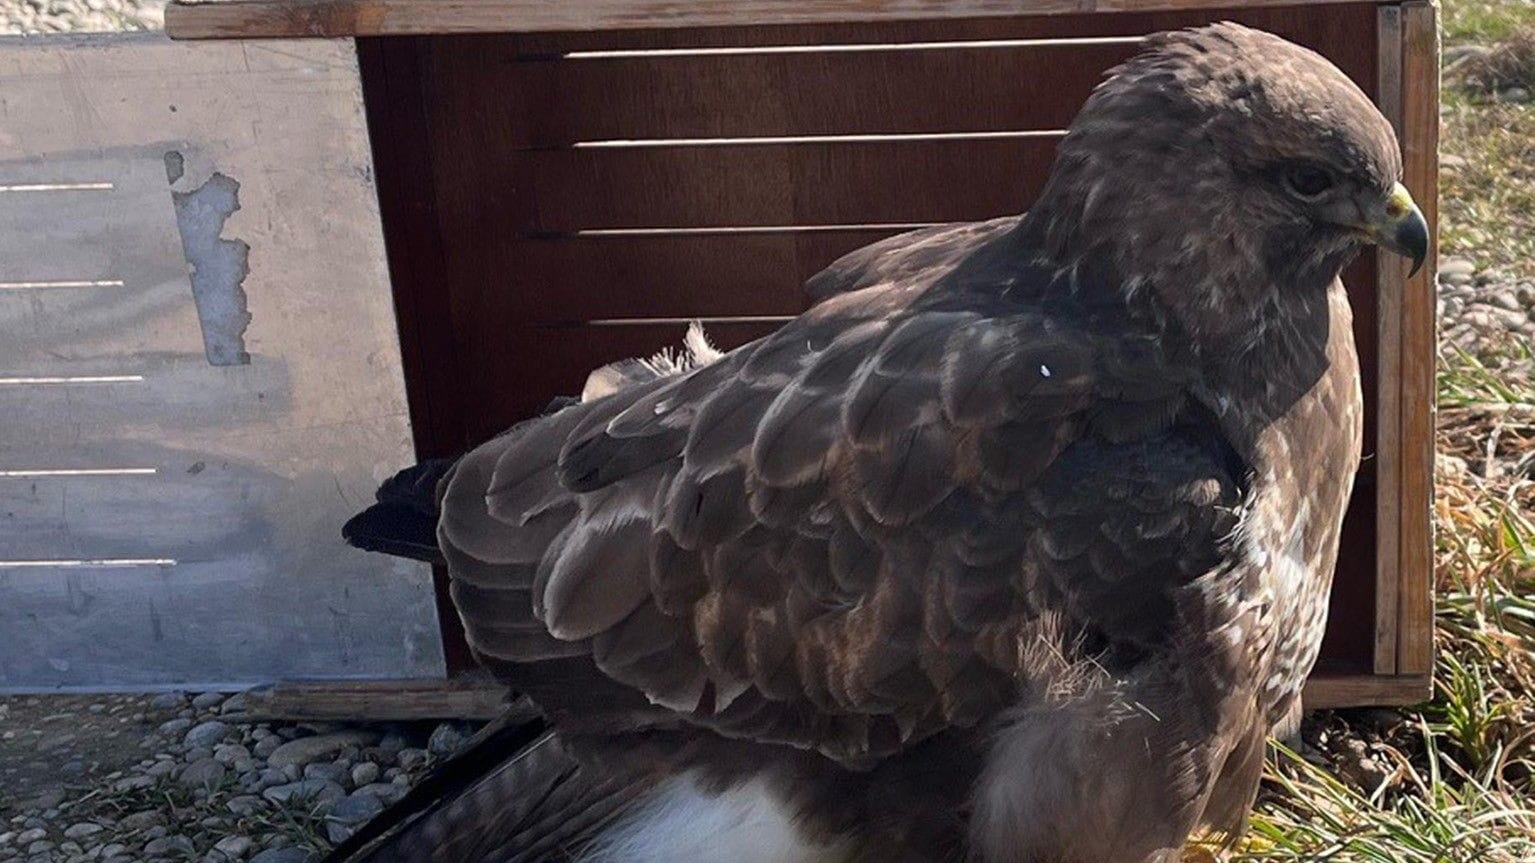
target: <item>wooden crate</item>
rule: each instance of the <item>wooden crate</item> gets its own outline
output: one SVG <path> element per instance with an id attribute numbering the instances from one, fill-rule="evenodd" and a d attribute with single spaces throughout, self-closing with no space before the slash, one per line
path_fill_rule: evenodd
<path id="1" fill-rule="evenodd" d="M 1140 35 L 1228 18 L 1271 30 L 1326 54 L 1375 99 L 1401 133 L 1409 185 L 1432 222 L 1436 205 L 1437 53 L 1435 8 L 1428 2 L 1209 3 L 1198 0 L 970 0 L 941 4 L 901 0 L 662 2 L 655 0 L 331 0 L 323 2 L 234 1 L 173 5 L 166 20 L 180 38 L 354 37 L 359 51 L 417 449 L 421 455 L 455 454 L 538 410 L 553 395 L 576 391 L 589 368 L 677 343 L 686 320 L 700 318 L 726 347 L 759 336 L 806 308 L 803 280 L 844 252 L 917 225 L 1020 212 L 1040 189 L 1060 133 L 1104 71 L 1135 51 Z M 1431 666 L 1430 525 L 1434 334 L 1433 262 L 1411 281 L 1398 258 L 1370 253 L 1345 274 L 1354 304 L 1368 409 L 1366 457 L 1347 519 L 1328 635 L 1308 696 L 1313 705 L 1410 702 L 1428 695 Z"/>

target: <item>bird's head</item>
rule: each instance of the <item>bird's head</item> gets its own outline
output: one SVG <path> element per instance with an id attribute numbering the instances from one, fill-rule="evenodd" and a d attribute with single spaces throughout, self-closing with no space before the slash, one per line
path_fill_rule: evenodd
<path id="1" fill-rule="evenodd" d="M 1401 157 L 1391 126 L 1364 93 L 1334 65 L 1316 53 L 1268 33 L 1229 23 L 1151 36 L 1141 53 L 1114 70 L 1089 98 L 1063 140 L 1052 175 L 1030 217 L 1048 257 L 1060 265 L 1107 258 L 1127 289 L 1147 288 L 1199 318 L 1226 317 L 1234 326 L 1246 326 L 1246 312 L 1289 300 L 1276 291 L 1318 296 L 1362 245 L 1373 242 L 1412 259 L 1415 271 L 1427 255 L 1429 237 L 1423 216 L 1400 181 Z"/>

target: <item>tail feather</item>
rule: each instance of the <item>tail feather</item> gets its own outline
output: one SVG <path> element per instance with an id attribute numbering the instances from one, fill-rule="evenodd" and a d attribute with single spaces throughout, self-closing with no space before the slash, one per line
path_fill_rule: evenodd
<path id="1" fill-rule="evenodd" d="M 433 459 L 403 470 L 384 482 L 376 493 L 377 502 L 352 518 L 343 526 L 342 536 L 347 543 L 357 548 L 439 564 L 444 562 L 437 544 L 436 529 L 439 513 L 437 494 L 438 483 L 450 472 L 455 459 Z"/>
<path id="2" fill-rule="evenodd" d="M 323 863 L 551 863 L 572 860 L 602 827 L 627 808 L 641 794 L 639 779 L 596 776 L 571 756 L 560 738 L 530 716 L 530 705 L 487 727 L 461 752 L 438 768 L 403 798 L 334 849 Z"/>

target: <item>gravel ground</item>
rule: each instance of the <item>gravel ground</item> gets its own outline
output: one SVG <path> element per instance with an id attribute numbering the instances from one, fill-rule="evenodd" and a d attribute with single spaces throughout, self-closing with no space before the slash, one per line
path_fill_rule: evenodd
<path id="1" fill-rule="evenodd" d="M 0 34 L 43 33 L 77 31 L 92 32 L 130 30 L 159 29 L 163 26 L 163 10 L 166 0 L 0 0 Z"/>
<path id="2" fill-rule="evenodd" d="M 1441 262 L 1439 276 L 1439 307 L 1442 341 L 1447 345 L 1478 353 L 1502 343 L 1512 334 L 1535 339 L 1535 280 L 1520 279 L 1495 268 L 1480 269 L 1475 262 L 1462 258 L 1449 258 Z"/>
<path id="3" fill-rule="evenodd" d="M 376 725 L 265 723 L 246 719 L 241 695 L 171 693 L 158 695 L 18 696 L 0 699 L 0 862 L 11 863 L 143 863 L 154 861 L 306 863 L 401 796 L 440 759 L 455 752 L 474 731 L 466 724 Z"/>

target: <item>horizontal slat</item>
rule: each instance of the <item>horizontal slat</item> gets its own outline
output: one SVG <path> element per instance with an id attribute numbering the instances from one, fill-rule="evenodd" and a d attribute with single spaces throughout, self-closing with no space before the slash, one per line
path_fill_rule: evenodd
<path id="1" fill-rule="evenodd" d="M 437 62 L 462 65 L 488 88 L 505 94 L 503 103 L 517 104 L 516 145 L 541 148 L 604 139 L 745 137 L 806 135 L 983 132 L 1064 128 L 1104 72 L 1136 51 L 1137 42 L 1031 44 L 987 43 L 991 46 L 877 51 L 592 58 L 515 61 L 516 44 L 494 42 L 479 50 L 450 49 Z M 955 90 L 986 94 L 985 98 L 953 98 Z"/>
<path id="2" fill-rule="evenodd" d="M 1422 703 L 1433 695 L 1433 681 L 1431 675 L 1381 676 L 1358 674 L 1354 675 L 1315 675 L 1306 682 L 1303 699 L 1305 710 L 1315 710 L 1366 705 L 1413 705 Z"/>
<path id="3" fill-rule="evenodd" d="M 953 0 L 937 3 L 927 0 L 742 0 L 447 0 L 222 0 L 211 2 L 176 1 L 166 11 L 166 25 L 173 38 L 336 37 L 447 33 L 564 31 L 856 22 L 902 22 L 923 19 L 957 19 L 1014 14 L 1049 14 L 1290 5 L 1324 5 L 1335 0 L 1218 0 Z"/>
<path id="4" fill-rule="evenodd" d="M 627 150 L 575 150 L 527 152 L 514 158 L 512 214 L 520 231 L 568 231 L 591 228 L 850 224 L 966 221 L 1019 212 L 1036 193 L 1054 156 L 1055 141 L 1033 139 L 1020 141 L 984 140 L 838 144 L 770 145 L 747 147 L 670 147 Z"/>
<path id="5" fill-rule="evenodd" d="M 280 683 L 245 691 L 245 721 L 302 721 L 391 722 L 451 719 L 483 721 L 505 719 L 511 711 L 530 720 L 537 718 L 537 710 L 524 698 L 514 699 L 512 691 L 484 674 L 468 673 L 445 680 L 414 679 L 358 682 Z"/>
<path id="6" fill-rule="evenodd" d="M 891 231 L 846 231 L 802 234 L 644 236 L 636 237 L 564 237 L 515 240 L 493 254 L 504 254 L 508 279 L 500 296 L 529 322 L 578 322 L 601 318 L 776 315 L 799 313 L 807 304 L 803 282 L 842 254 L 889 236 Z"/>

